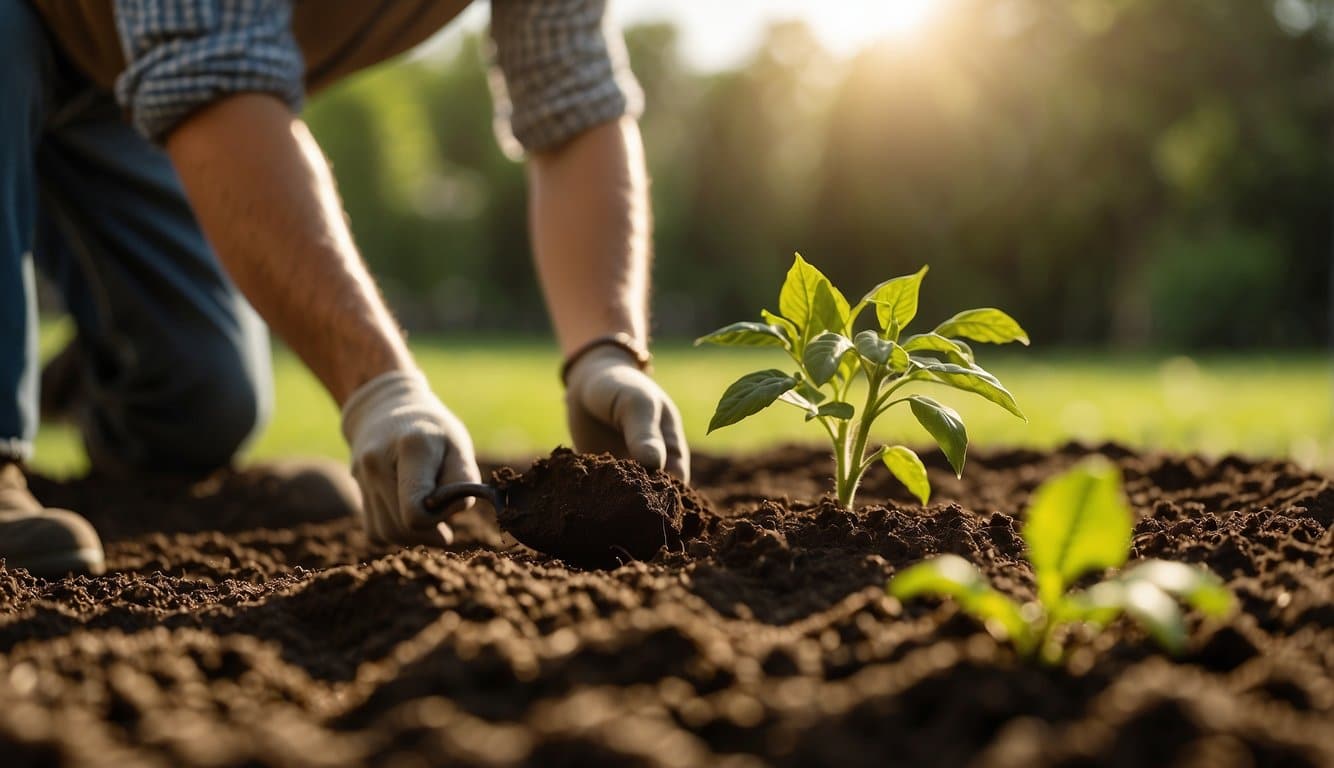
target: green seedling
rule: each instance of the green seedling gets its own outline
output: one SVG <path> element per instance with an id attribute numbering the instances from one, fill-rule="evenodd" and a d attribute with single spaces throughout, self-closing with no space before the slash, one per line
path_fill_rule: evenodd
<path id="1" fill-rule="evenodd" d="M 1170 653 L 1178 653 L 1185 648 L 1187 630 L 1178 599 L 1212 617 L 1224 617 L 1234 609 L 1234 598 L 1215 575 L 1203 569 L 1164 560 L 1143 560 L 1087 589 L 1070 588 L 1084 574 L 1125 565 L 1131 545 L 1133 517 L 1123 493 L 1119 470 L 1105 459 L 1093 458 L 1042 484 L 1032 496 L 1023 533 L 1037 588 L 1037 600 L 1021 604 L 993 588 L 975 566 L 958 555 L 942 555 L 915 565 L 891 578 L 887 591 L 901 601 L 926 594 L 953 598 L 964 611 L 979 619 L 994 636 L 1011 641 L 1023 655 L 1036 655 L 1047 663 L 1058 663 L 1064 656 L 1063 644 L 1072 627 L 1083 624 L 1098 632 L 1122 614 L 1129 617 Z"/>
<path id="2" fill-rule="evenodd" d="M 959 313 L 931 331 L 900 338 L 917 313 L 920 286 L 928 268 L 880 283 L 852 307 L 842 293 L 818 270 L 797 254 L 779 294 L 777 314 L 764 309 L 759 322 L 735 322 L 695 341 L 726 346 L 781 347 L 796 365 L 796 371 L 769 369 L 747 374 L 726 389 L 709 424 L 709 432 L 738 422 L 780 401 L 802 410 L 807 420 L 820 424 L 832 442 L 835 462 L 835 492 L 840 503 L 850 509 L 865 472 L 880 461 L 925 505 L 931 489 L 923 462 L 913 450 L 899 444 L 868 449 L 872 424 L 891 407 L 906 403 L 920 424 L 934 437 L 958 476 L 963 472 L 968 443 L 966 428 L 957 411 L 921 393 L 895 397 L 909 384 L 935 384 L 977 394 L 1024 419 L 1014 398 L 991 373 L 978 366 L 967 340 L 987 343 L 1030 342 L 1016 320 L 996 308 L 973 309 Z M 854 328 L 863 310 L 874 307 L 878 327 L 859 331 Z M 853 404 L 855 386 L 865 385 L 864 402 L 860 410 Z"/>

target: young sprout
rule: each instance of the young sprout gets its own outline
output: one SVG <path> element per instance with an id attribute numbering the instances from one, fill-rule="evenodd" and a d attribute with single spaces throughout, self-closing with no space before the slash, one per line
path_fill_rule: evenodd
<path id="1" fill-rule="evenodd" d="M 816 421 L 830 438 L 835 456 L 835 492 L 840 503 L 850 509 L 862 477 L 877 462 L 883 462 L 897 479 L 925 505 L 931 491 L 925 467 L 915 451 L 901 445 L 869 447 L 872 424 L 891 407 L 904 403 L 938 444 L 957 475 L 963 472 L 968 442 L 965 426 L 957 411 L 924 394 L 896 395 L 908 384 L 935 384 L 977 394 L 1024 419 L 1013 397 L 993 375 L 977 365 L 967 340 L 989 343 L 1030 342 L 1016 320 L 996 308 L 964 310 L 929 332 L 900 337 L 917 312 L 920 286 L 928 268 L 880 283 L 852 307 L 842 293 L 817 269 L 797 254 L 779 294 L 778 315 L 764 309 L 760 322 L 737 322 L 698 339 L 695 344 L 781 347 L 796 365 L 796 371 L 769 369 L 747 374 L 726 389 L 709 424 L 709 432 L 739 422 L 780 400 L 803 411 L 807 421 Z M 855 326 L 862 311 L 874 306 L 877 328 L 857 331 Z M 865 388 L 860 409 L 853 404 L 859 384 Z"/>
<path id="2" fill-rule="evenodd" d="M 1022 605 L 993 588 L 974 565 L 956 555 L 939 556 L 910 567 L 891 579 L 887 591 L 901 601 L 926 594 L 953 598 L 964 611 L 981 620 L 993 636 L 1011 641 L 1023 655 L 1036 655 L 1049 664 L 1063 659 L 1063 641 L 1071 625 L 1083 624 L 1099 630 L 1124 613 L 1169 652 L 1178 653 L 1186 646 L 1186 624 L 1176 600 L 1181 600 L 1209 616 L 1224 617 L 1233 610 L 1235 599 L 1214 574 L 1202 569 L 1163 560 L 1142 560 L 1116 575 L 1086 589 L 1072 590 L 1071 586 L 1086 573 L 1124 566 L 1131 546 L 1133 516 L 1123 494 L 1119 470 L 1109 462 L 1096 456 L 1041 484 L 1030 501 L 1023 536 L 1037 586 L 1037 600 Z"/>

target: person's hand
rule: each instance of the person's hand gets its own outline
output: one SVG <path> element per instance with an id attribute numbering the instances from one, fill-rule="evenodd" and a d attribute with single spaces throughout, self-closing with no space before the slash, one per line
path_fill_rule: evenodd
<path id="1" fill-rule="evenodd" d="M 690 458 L 679 411 L 671 399 L 653 379 L 640 370 L 629 352 L 609 346 L 592 350 L 577 360 L 568 373 L 566 400 L 568 425 L 576 450 L 587 453 L 608 452 L 617 457 L 634 459 L 651 469 L 664 469 L 688 484 L 690 473 Z"/>
<path id="2" fill-rule="evenodd" d="M 381 542 L 447 544 L 452 536 L 447 526 L 439 527 L 438 520 L 471 505 L 471 499 L 464 499 L 435 519 L 426 515 L 422 502 L 439 485 L 455 482 L 481 482 L 472 442 L 465 425 L 439 401 L 420 372 L 392 371 L 376 377 L 359 388 L 347 399 L 342 410 L 342 431 L 351 449 L 352 473 L 361 488 L 363 498 L 361 521 L 372 538 Z"/>

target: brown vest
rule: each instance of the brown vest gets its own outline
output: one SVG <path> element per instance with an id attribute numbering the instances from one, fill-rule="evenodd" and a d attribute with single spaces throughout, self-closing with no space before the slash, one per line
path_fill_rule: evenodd
<path id="1" fill-rule="evenodd" d="M 294 0 L 292 31 L 306 62 L 306 89 L 312 93 L 352 73 L 392 57 L 426 40 L 460 13 L 470 0 Z M 65 55 L 98 86 L 110 89 L 126 64 L 115 24 L 112 0 L 31 0 Z"/>

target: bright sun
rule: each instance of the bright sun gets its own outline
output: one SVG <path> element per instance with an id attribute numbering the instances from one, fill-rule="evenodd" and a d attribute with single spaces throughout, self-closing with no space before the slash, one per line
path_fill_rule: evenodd
<path id="1" fill-rule="evenodd" d="M 939 11 L 945 0 L 829 0 L 805 3 L 804 18 L 831 46 L 844 52 L 849 52 L 880 38 L 909 38 L 917 32 Z"/>
<path id="2" fill-rule="evenodd" d="M 698 66 L 711 69 L 737 65 L 759 42 L 767 24 L 794 19 L 805 22 L 832 54 L 850 56 L 867 45 L 885 39 L 911 40 L 948 7 L 952 0 L 683 0 L 614 0 L 620 17 L 626 24 L 647 20 L 667 20 L 681 28 L 686 55 Z"/>
<path id="3" fill-rule="evenodd" d="M 907 34 L 921 27 L 933 14 L 937 9 L 940 0 L 888 0 L 888 2 L 869 4 L 865 10 L 869 12 L 868 24 L 882 29 L 888 33 L 896 35 Z"/>

